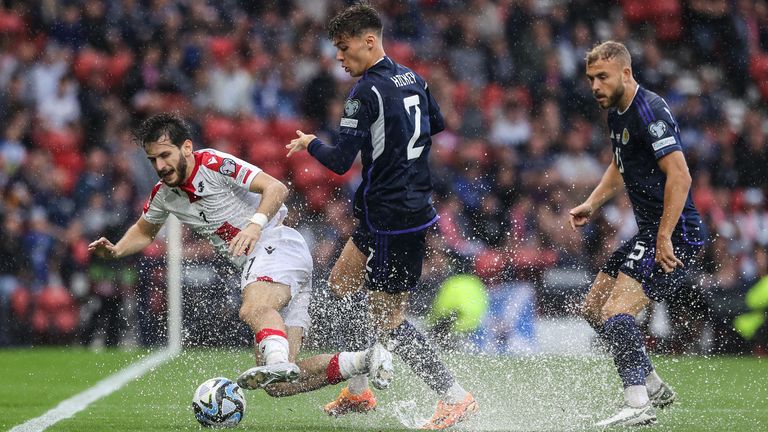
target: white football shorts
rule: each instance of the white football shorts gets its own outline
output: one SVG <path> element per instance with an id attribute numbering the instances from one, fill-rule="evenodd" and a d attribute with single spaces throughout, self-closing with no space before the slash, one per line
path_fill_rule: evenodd
<path id="1" fill-rule="evenodd" d="M 310 326 L 310 319 L 308 311 L 312 290 L 312 281 L 313 261 L 306 242 L 299 232 L 292 228 L 282 225 L 264 231 L 254 250 L 249 253 L 241 277 L 241 290 L 251 283 L 259 281 L 268 281 L 288 285 L 291 290 L 291 300 L 280 312 L 287 327 L 302 327 L 307 332 Z"/>

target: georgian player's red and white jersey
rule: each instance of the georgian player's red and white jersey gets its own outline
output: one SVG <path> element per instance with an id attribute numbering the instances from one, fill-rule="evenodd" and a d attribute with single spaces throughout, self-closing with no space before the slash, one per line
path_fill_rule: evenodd
<path id="1" fill-rule="evenodd" d="M 249 223 L 261 200 L 261 194 L 250 192 L 249 187 L 252 181 L 261 169 L 229 154 L 211 149 L 205 149 L 194 152 L 195 163 L 190 178 L 180 187 L 169 187 L 161 181 L 155 185 L 144 207 L 143 214 L 144 219 L 153 224 L 160 225 L 164 223 L 170 213 L 174 214 L 179 220 L 210 241 L 219 252 L 228 257 L 241 268 L 246 260 L 246 256 L 231 257 L 228 252 L 229 241 Z M 283 205 L 275 216 L 264 226 L 263 232 L 281 224 L 287 213 L 287 208 Z"/>

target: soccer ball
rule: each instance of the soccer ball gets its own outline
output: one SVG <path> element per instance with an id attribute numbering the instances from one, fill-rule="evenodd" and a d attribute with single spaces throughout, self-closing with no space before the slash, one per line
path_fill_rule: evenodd
<path id="1" fill-rule="evenodd" d="M 218 377 L 207 380 L 198 387 L 193 396 L 192 405 L 196 418 L 202 426 L 231 427 L 236 425 L 242 420 L 246 404 L 241 388 L 235 383 L 226 378 Z"/>

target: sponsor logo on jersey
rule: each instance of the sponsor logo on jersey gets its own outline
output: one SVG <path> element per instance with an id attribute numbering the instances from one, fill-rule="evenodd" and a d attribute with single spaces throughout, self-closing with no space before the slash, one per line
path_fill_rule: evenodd
<path id="1" fill-rule="evenodd" d="M 269 254 L 271 254 L 277 249 L 271 246 L 267 246 L 266 248 L 265 246 L 265 251 Z"/>
<path id="2" fill-rule="evenodd" d="M 224 175 L 233 176 L 236 170 L 236 164 L 234 160 L 228 158 L 224 158 L 221 165 L 219 168 L 219 172 Z"/>
<path id="3" fill-rule="evenodd" d="M 202 180 L 198 183 L 197 190 L 200 194 L 201 193 L 204 191 L 204 181 Z"/>
<path id="4" fill-rule="evenodd" d="M 341 121 L 340 126 L 343 127 L 357 128 L 358 123 L 357 119 L 346 118 L 342 118 Z"/>
<path id="5" fill-rule="evenodd" d="M 625 146 L 628 142 L 630 138 L 630 136 L 629 132 L 627 128 L 624 128 L 624 129 L 621 136 L 621 143 Z"/>
<path id="6" fill-rule="evenodd" d="M 344 109 L 344 113 L 346 117 L 351 117 L 356 115 L 359 110 L 360 106 L 360 101 L 357 99 L 348 99 L 345 104 Z"/>
<path id="7" fill-rule="evenodd" d="M 649 132 L 652 136 L 656 138 L 660 138 L 666 134 L 668 127 L 666 122 L 662 120 L 657 121 L 652 123 L 648 125 Z"/>

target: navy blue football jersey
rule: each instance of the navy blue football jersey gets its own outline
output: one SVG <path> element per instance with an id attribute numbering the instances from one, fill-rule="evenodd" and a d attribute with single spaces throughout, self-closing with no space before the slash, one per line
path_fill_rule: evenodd
<path id="1" fill-rule="evenodd" d="M 615 161 L 622 176 L 629 196 L 640 231 L 651 229 L 657 231 L 662 216 L 666 178 L 657 161 L 664 156 L 676 151 L 682 151 L 678 125 L 665 101 L 656 94 L 639 86 L 636 95 L 628 108 L 622 114 L 615 109 L 611 109 L 608 114 L 608 123 Z M 688 243 L 701 243 L 705 235 L 700 215 L 694 205 L 689 191 L 680 219 L 674 230 L 673 236 Z"/>
<path id="2" fill-rule="evenodd" d="M 384 56 L 380 61 L 366 71 L 351 91 L 345 103 L 338 141 L 335 146 L 329 146 L 316 139 L 308 146 L 308 151 L 323 164 L 338 173 L 348 171 L 359 149 L 363 166 L 362 181 L 355 194 L 355 216 L 364 221 L 372 232 L 380 234 L 395 234 L 425 229 L 438 219 L 432 201 L 432 185 L 428 161 L 432 135 L 444 130 L 444 121 L 437 103 L 431 95 L 426 83 L 418 74 Z"/>

